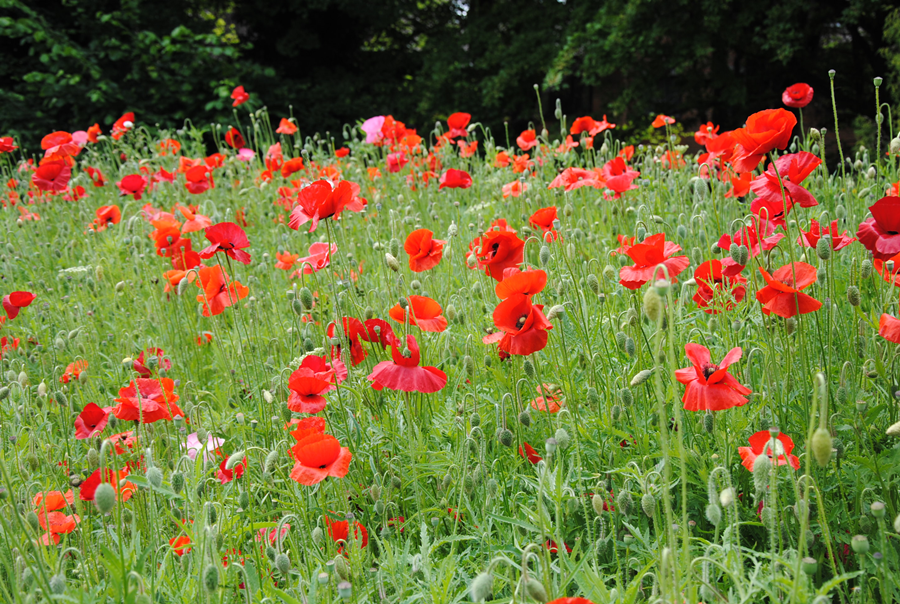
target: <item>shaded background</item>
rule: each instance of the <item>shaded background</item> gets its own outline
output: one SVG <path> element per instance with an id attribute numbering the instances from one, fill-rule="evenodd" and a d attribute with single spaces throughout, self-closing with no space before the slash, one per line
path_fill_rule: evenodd
<path id="1" fill-rule="evenodd" d="M 513 137 L 530 122 L 541 123 L 533 84 L 539 84 L 548 126 L 559 98 L 569 123 L 578 115 L 607 116 L 619 126 L 619 136 L 638 141 L 656 112 L 673 115 L 689 129 L 709 119 L 731 130 L 753 111 L 779 106 L 782 89 L 801 80 L 815 88 L 815 101 L 804 111 L 805 124 L 833 127 L 827 70 L 834 69 L 842 136 L 850 143 L 874 137 L 874 76 L 883 76 L 882 101 L 900 99 L 900 8 L 886 0 L 757 0 L 750 2 L 719 0 L 319 0 L 0 0 L 0 136 L 16 136 L 18 143 L 34 151 L 42 135 L 56 129 L 78 130 L 99 122 L 105 131 L 124 111 L 134 111 L 140 124 L 181 127 L 187 119 L 200 128 L 214 121 L 233 122 L 230 92 L 239 83 L 251 93 L 250 108 L 268 107 L 274 121 L 293 112 L 303 134 L 328 131 L 339 136 L 342 125 L 388 112 L 425 135 L 435 122 L 455 111 L 468 111 L 502 141 L 505 121 Z"/>

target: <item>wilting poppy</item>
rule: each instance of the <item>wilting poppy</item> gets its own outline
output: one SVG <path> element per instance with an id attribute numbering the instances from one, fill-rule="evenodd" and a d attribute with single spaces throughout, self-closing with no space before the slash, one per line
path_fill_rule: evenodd
<path id="1" fill-rule="evenodd" d="M 847 231 L 839 233 L 837 219 L 831 222 L 830 227 L 821 228 L 817 220 L 810 220 L 810 226 L 808 231 L 800 230 L 801 234 L 798 238 L 798 244 L 804 247 L 815 247 L 822 236 L 830 236 L 832 250 L 837 251 L 846 247 L 858 239 L 849 236 Z"/>
<path id="2" fill-rule="evenodd" d="M 347 474 L 352 457 L 351 453 L 348 448 L 340 446 L 340 442 L 333 436 L 319 432 L 315 432 L 305 436 L 294 444 L 290 449 L 295 462 L 290 474 L 291 479 L 305 486 L 312 486 L 319 483 L 329 476 L 341 478 Z"/>
<path id="3" fill-rule="evenodd" d="M 341 542 L 345 543 L 349 543 L 350 539 L 349 528 L 349 521 L 336 521 L 325 515 L 325 522 L 327 526 L 329 534 L 335 543 Z M 368 536 L 366 528 L 359 521 L 354 521 L 354 532 L 353 537 L 359 544 L 361 548 L 366 547 L 368 542 Z M 342 551 L 342 547 L 338 548 Z"/>
<path id="4" fill-rule="evenodd" d="M 233 90 L 230 96 L 233 100 L 233 107 L 236 107 L 248 101 L 250 97 L 249 93 L 246 93 L 243 86 L 236 86 Z"/>
<path id="5" fill-rule="evenodd" d="M 806 106 L 812 101 L 814 92 L 812 87 L 804 83 L 797 83 L 786 88 L 782 95 L 782 101 L 784 105 L 793 108 L 802 108 Z"/>
<path id="6" fill-rule="evenodd" d="M 443 332 L 449 326 L 446 318 L 442 316 L 442 308 L 436 301 L 428 297 L 414 295 L 407 297 L 407 308 L 405 309 L 398 304 L 389 310 L 390 318 L 402 324 L 407 323 L 417 326 L 424 331 L 433 332 Z"/>
<path id="7" fill-rule="evenodd" d="M 204 232 L 211 245 L 205 248 L 199 252 L 200 257 L 204 259 L 211 258 L 216 252 L 223 251 L 229 257 L 244 264 L 250 264 L 251 256 L 242 250 L 251 246 L 244 230 L 236 224 L 231 222 L 223 222 L 206 228 Z"/>
<path id="8" fill-rule="evenodd" d="M 24 308 L 30 305 L 37 296 L 33 293 L 25 291 L 15 291 L 3 297 L 2 302 L 3 307 L 9 319 L 14 319 L 18 316 L 20 309 Z"/>
<path id="9" fill-rule="evenodd" d="M 181 228 L 183 234 L 204 230 L 212 225 L 210 218 L 200 214 L 195 213 L 195 208 L 178 205 L 177 210 L 181 213 L 185 220 Z"/>
<path id="10" fill-rule="evenodd" d="M 647 237 L 643 242 L 631 246 L 625 253 L 636 263 L 632 266 L 625 266 L 620 269 L 620 282 L 624 287 L 634 290 L 641 288 L 645 283 L 655 278 L 664 278 L 665 274 L 659 266 L 664 265 L 668 270 L 668 278 L 673 281 L 677 281 L 677 276 L 690 265 L 690 260 L 685 256 L 672 256 L 681 250 L 681 247 L 673 242 L 666 242 L 664 232 Z"/>
<path id="11" fill-rule="evenodd" d="M 494 324 L 499 331 L 486 339 L 486 343 L 497 341 L 499 350 L 508 354 L 526 356 L 541 350 L 546 346 L 548 339 L 548 330 L 554 328 L 543 313 L 543 305 L 536 305 L 532 303 L 531 296 L 519 293 L 515 293 L 509 296 L 498 304 L 493 313 Z"/>
<path id="12" fill-rule="evenodd" d="M 78 380 L 82 372 L 87 369 L 88 365 L 87 360 L 80 359 L 68 365 L 63 374 L 59 379 L 60 383 L 68 383 L 73 380 Z"/>
<path id="13" fill-rule="evenodd" d="M 438 189 L 451 188 L 460 188 L 465 189 L 471 187 L 473 182 L 471 177 L 466 171 L 455 169 L 447 169 L 441 176 L 439 180 L 440 184 Z"/>
<path id="14" fill-rule="evenodd" d="M 476 238 L 470 246 L 470 251 L 467 256 L 474 258 L 479 268 L 483 269 L 485 273 L 498 281 L 502 280 L 503 273 L 506 268 L 517 267 L 524 261 L 524 243 L 513 230 L 506 227 L 505 222 L 500 230 L 493 228 L 484 233 L 480 238 Z"/>
<path id="15" fill-rule="evenodd" d="M 801 293 L 801 290 L 816 282 L 817 278 L 816 268 L 803 262 L 796 262 L 782 266 L 771 275 L 760 266 L 759 270 L 768 285 L 758 291 L 756 295 L 757 300 L 763 305 L 762 310 L 765 315 L 774 314 L 786 318 L 792 317 L 798 314 L 806 314 L 816 311 L 822 306 L 821 302 L 808 295 Z"/>
<path id="16" fill-rule="evenodd" d="M 446 385 L 447 377 L 444 372 L 434 367 L 419 367 L 420 358 L 419 347 L 414 336 L 406 335 L 406 350 L 401 352 L 398 345 L 392 346 L 392 361 L 384 361 L 377 364 L 368 378 L 373 384 L 373 388 L 380 389 L 384 388 L 406 392 L 432 393 L 440 390 Z M 408 356 L 403 355 L 408 351 Z"/>
<path id="17" fill-rule="evenodd" d="M 531 407 L 537 411 L 545 411 L 551 414 L 557 413 L 561 408 L 560 403 L 563 402 L 562 393 L 557 385 L 551 384 L 543 384 L 537 387 L 538 394 L 543 395 L 537 397 L 530 402 Z"/>
<path id="18" fill-rule="evenodd" d="M 750 447 L 739 447 L 738 451 L 741 457 L 743 466 L 752 471 L 758 458 L 764 455 L 768 456 L 770 462 L 775 462 L 777 466 L 790 465 L 795 471 L 800 469 L 799 457 L 791 454 L 794 444 L 791 438 L 781 432 L 774 439 L 769 429 L 754 433 L 749 439 Z"/>
<path id="19" fill-rule="evenodd" d="M 40 191 L 57 192 L 61 192 L 67 188 L 71 175 L 71 168 L 64 160 L 55 160 L 46 162 L 39 166 L 32 176 L 32 182 Z"/>
<path id="20" fill-rule="evenodd" d="M 542 457 L 538 455 L 535 449 L 531 445 L 524 441 L 523 444 L 519 449 L 519 455 L 533 464 L 536 464 L 540 461 L 542 461 Z"/>
<path id="21" fill-rule="evenodd" d="M 232 281 L 221 266 L 201 267 L 199 271 L 200 280 L 197 285 L 202 288 L 203 293 L 197 296 L 197 301 L 203 304 L 203 316 L 213 316 L 221 314 L 228 307 L 247 297 L 249 289 L 237 281 Z"/>
<path id="22" fill-rule="evenodd" d="M 125 177 L 116 183 L 121 196 L 132 195 L 135 200 L 137 201 L 141 200 L 143 194 L 148 185 L 148 181 L 145 177 L 138 174 L 132 174 Z"/>
<path id="23" fill-rule="evenodd" d="M 682 399 L 685 409 L 691 411 L 719 411 L 746 404 L 748 400 L 745 395 L 752 394 L 750 390 L 738 382 L 728 371 L 728 367 L 739 360 L 743 354 L 741 348 L 737 347 L 728 352 L 719 365 L 711 364 L 710 350 L 698 344 L 690 343 L 685 345 L 685 351 L 688 358 L 692 363 L 692 367 L 676 370 L 675 378 L 687 387 Z"/>
<path id="24" fill-rule="evenodd" d="M 735 169 L 740 172 L 752 172 L 763 158 L 765 154 L 775 149 L 784 150 L 790 141 L 792 132 L 797 123 L 797 119 L 792 112 L 782 109 L 770 109 L 755 113 L 747 118 L 746 126 L 732 131 L 731 136 L 738 145 L 732 163 Z"/>
<path id="25" fill-rule="evenodd" d="M 438 265 L 442 258 L 444 245 L 446 241 L 434 239 L 433 232 L 427 229 L 418 229 L 410 233 L 407 237 L 404 244 L 404 250 L 409 257 L 409 267 L 414 272 L 423 272 L 431 269 Z"/>
<path id="26" fill-rule="evenodd" d="M 175 403 L 179 400 L 179 396 L 174 393 L 174 381 L 170 378 L 138 378 L 131 381 L 129 386 L 119 389 L 119 397 L 114 400 L 119 404 L 113 408 L 112 412 L 119 420 L 128 421 L 140 421 L 147 424 L 162 420 L 171 420 L 176 416 L 184 416 L 183 412 Z"/>
<path id="27" fill-rule="evenodd" d="M 692 298 L 699 307 L 709 314 L 717 314 L 723 310 L 729 311 L 742 301 L 746 293 L 745 287 L 746 279 L 739 273 L 731 275 L 723 273 L 723 263 L 717 259 L 713 259 L 698 266 L 694 273 L 694 278 L 697 284 L 697 290 Z"/>
<path id="28" fill-rule="evenodd" d="M 870 251 L 875 259 L 888 260 L 900 252 L 900 197 L 889 197 L 880 198 L 876 203 L 869 207 L 872 216 L 863 221 L 859 226 L 856 235 L 865 248 Z"/>
<path id="29" fill-rule="evenodd" d="M 285 118 L 281 118 L 278 128 L 276 129 L 276 133 L 288 135 L 292 135 L 296 133 L 298 129 L 296 125 L 292 123 L 289 119 Z"/>

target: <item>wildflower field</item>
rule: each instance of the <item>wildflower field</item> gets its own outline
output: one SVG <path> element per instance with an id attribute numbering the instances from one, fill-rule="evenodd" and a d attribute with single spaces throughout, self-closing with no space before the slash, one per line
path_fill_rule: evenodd
<path id="1" fill-rule="evenodd" d="M 892 602 L 900 598 L 900 368 L 897 363 L 900 340 L 900 143 L 887 106 L 877 106 L 877 148 L 852 151 L 823 143 L 840 124 L 803 124 L 802 111 L 815 92 L 799 83 L 741 124 L 706 124 L 687 137 L 672 117 L 657 115 L 653 141 L 622 145 L 608 116 L 569 118 L 558 105 L 549 131 L 543 119 L 524 132 L 491 132 L 468 113 L 454 113 L 427 132 L 406 127 L 397 116 L 375 116 L 331 134 L 300 133 L 290 116 L 271 115 L 251 91 L 235 88 L 232 123 L 159 132 L 135 113 L 76 132 L 48 132 L 37 153 L 0 137 L 3 208 L 0 427 L 0 600 L 7 602 L 424 602 L 696 603 L 729 602 Z"/>

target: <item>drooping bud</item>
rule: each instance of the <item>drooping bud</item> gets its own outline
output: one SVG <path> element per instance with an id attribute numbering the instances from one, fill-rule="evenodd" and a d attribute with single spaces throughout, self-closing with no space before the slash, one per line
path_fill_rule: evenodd
<path id="1" fill-rule="evenodd" d="M 116 502 L 116 494 L 113 486 L 108 483 L 101 483 L 95 491 L 94 500 L 95 505 L 101 514 L 106 514 L 111 512 Z"/>
<path id="2" fill-rule="evenodd" d="M 203 572 L 203 582 L 204 586 L 208 592 L 214 592 L 218 589 L 219 583 L 219 572 L 217 565 L 210 563 L 205 568 Z"/>
<path id="3" fill-rule="evenodd" d="M 832 447 L 832 438 L 830 432 L 823 427 L 819 427 L 814 432 L 811 443 L 811 448 L 814 456 L 820 467 L 826 466 L 831 459 Z"/>
<path id="4" fill-rule="evenodd" d="M 533 577 L 523 577 L 520 581 L 520 592 L 525 594 L 529 598 L 541 604 L 546 604 L 548 600 L 547 593 L 542 583 Z"/>
<path id="5" fill-rule="evenodd" d="M 715 503 L 711 503 L 707 505 L 705 512 L 706 517 L 710 523 L 714 526 L 718 526 L 722 519 L 722 509 Z"/>
<path id="6" fill-rule="evenodd" d="M 653 495 L 648 492 L 643 495 L 641 499 L 641 508 L 644 513 L 648 518 L 652 518 L 656 507 L 656 501 Z"/>
<path id="7" fill-rule="evenodd" d="M 570 441 L 569 433 L 563 428 L 561 427 L 556 430 L 554 437 L 559 447 L 564 450 L 567 449 Z"/>
<path id="8" fill-rule="evenodd" d="M 633 499 L 629 490 L 623 489 L 619 493 L 616 499 L 616 504 L 618 509 L 627 516 L 630 512 L 633 506 Z"/>
<path id="9" fill-rule="evenodd" d="M 498 436 L 498 440 L 503 446 L 508 447 L 512 446 L 514 438 L 513 434 L 508 428 L 504 428 L 499 431 Z"/>
<path id="10" fill-rule="evenodd" d="M 546 245 L 543 245 L 540 249 L 539 255 L 539 259 L 542 266 L 547 266 L 550 260 L 551 256 L 550 248 Z"/>
<path id="11" fill-rule="evenodd" d="M 486 601 L 492 597 L 492 575 L 484 572 L 478 574 L 472 581 L 470 585 L 470 596 L 475 603 Z"/>
<path id="12" fill-rule="evenodd" d="M 632 379 L 630 383 L 630 387 L 635 387 L 639 386 L 644 383 L 649 379 L 652 374 L 652 370 L 646 369 L 637 373 Z"/>
<path id="13" fill-rule="evenodd" d="M 860 266 L 860 275 L 862 279 L 867 279 L 871 277 L 873 269 L 873 265 L 871 259 L 865 258 L 862 262 Z"/>
<path id="14" fill-rule="evenodd" d="M 854 285 L 850 285 L 847 289 L 846 295 L 849 302 L 852 306 L 857 307 L 861 302 L 861 296 L 859 288 Z"/>
<path id="15" fill-rule="evenodd" d="M 290 570 L 291 566 L 289 557 L 284 553 L 280 553 L 276 555 L 275 562 L 275 566 L 278 571 L 283 575 L 287 575 Z"/>
<path id="16" fill-rule="evenodd" d="M 646 290 L 643 300 L 643 312 L 652 322 L 657 323 L 661 317 L 664 307 L 662 299 L 657 291 L 655 287 L 651 287 Z"/>
<path id="17" fill-rule="evenodd" d="M 399 272 L 400 268 L 399 262 L 395 256 L 389 253 L 385 253 L 385 259 L 387 264 L 390 269 L 395 272 Z"/>

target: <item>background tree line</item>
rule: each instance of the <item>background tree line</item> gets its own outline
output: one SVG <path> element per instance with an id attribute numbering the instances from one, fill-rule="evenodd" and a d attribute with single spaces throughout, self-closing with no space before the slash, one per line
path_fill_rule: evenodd
<path id="1" fill-rule="evenodd" d="M 502 141 L 505 121 L 513 137 L 530 121 L 541 123 L 533 84 L 540 84 L 545 117 L 551 123 L 557 97 L 568 117 L 607 114 L 625 136 L 639 136 L 656 112 L 669 113 L 690 126 L 710 120 L 733 129 L 752 111 L 779 106 L 782 89 L 802 80 L 816 88 L 816 99 L 805 112 L 807 124 L 828 125 L 832 120 L 828 71 L 833 68 L 842 121 L 852 120 L 861 135 L 872 134 L 875 110 L 873 76 L 883 76 L 882 100 L 900 100 L 900 8 L 888 0 L 469 0 L 123 0 L 0 0 L 0 135 L 13 136 L 33 150 L 42 134 L 58 129 L 84 129 L 98 121 L 105 130 L 124 111 L 134 111 L 142 124 L 180 127 L 189 118 L 196 127 L 230 119 L 232 88 L 241 83 L 252 96 L 252 109 L 266 105 L 275 116 L 294 114 L 303 133 L 338 132 L 343 124 L 387 112 L 424 132 L 454 110 L 470 112 Z"/>

